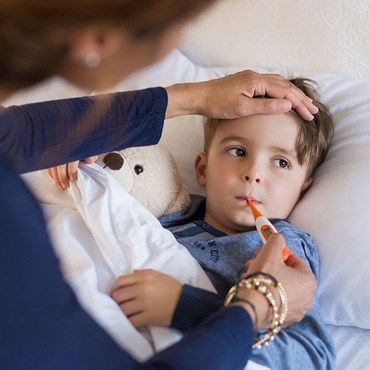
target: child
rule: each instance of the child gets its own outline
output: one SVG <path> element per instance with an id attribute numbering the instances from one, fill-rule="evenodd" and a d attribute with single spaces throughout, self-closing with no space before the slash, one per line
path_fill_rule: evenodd
<path id="1" fill-rule="evenodd" d="M 327 108 L 318 102 L 315 91 L 307 79 L 290 80 L 313 100 L 319 111 L 312 122 L 303 121 L 294 111 L 279 115 L 256 115 L 225 122 L 221 120 L 211 119 L 206 120 L 204 153 L 198 154 L 195 160 L 196 180 L 206 191 L 206 199 L 194 196 L 191 207 L 185 212 L 163 217 L 160 222 L 172 231 L 178 241 L 185 246 L 201 265 L 213 283 L 222 299 L 196 288 L 185 286 L 174 309 L 167 309 L 163 315 L 174 312 L 172 317 L 162 318 L 162 322 L 167 322 L 178 329 L 186 329 L 205 317 L 216 306 L 220 306 L 227 292 L 238 280 L 244 269 L 245 262 L 253 257 L 254 252 L 262 244 L 255 227 L 252 213 L 246 202 L 247 197 L 251 199 L 264 216 L 270 219 L 278 231 L 284 235 L 287 244 L 291 251 L 306 260 L 318 279 L 319 275 L 318 254 L 313 241 L 309 235 L 295 228 L 286 220 L 295 205 L 312 183 L 313 172 L 324 160 L 333 135 L 333 122 Z M 301 322 L 283 330 L 271 345 L 261 350 L 255 350 L 251 360 L 272 369 L 333 369 L 335 360 L 334 347 L 320 314 L 316 296 L 314 305 Z M 148 317 L 147 324 L 156 324 L 149 317 L 157 317 L 163 310 L 163 303 L 140 309 L 144 297 L 149 302 L 151 293 L 157 302 L 168 302 L 169 291 L 163 292 L 163 300 L 157 297 L 161 292 L 156 287 L 154 279 L 162 279 L 155 272 L 148 280 L 142 272 L 133 284 L 132 277 L 123 277 L 117 280 L 113 288 L 113 297 L 135 324 L 135 313 L 140 312 Z M 126 288 L 127 279 L 131 279 L 129 307 Z M 140 276 L 145 285 L 151 285 L 154 289 L 144 289 L 140 285 Z"/>

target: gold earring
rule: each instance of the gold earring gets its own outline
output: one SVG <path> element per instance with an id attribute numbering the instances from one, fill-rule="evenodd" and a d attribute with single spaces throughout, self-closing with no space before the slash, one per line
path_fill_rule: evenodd
<path id="1" fill-rule="evenodd" d="M 85 56 L 85 63 L 88 67 L 93 68 L 95 68 L 99 66 L 101 62 L 101 57 L 98 53 L 94 51 L 89 51 Z"/>

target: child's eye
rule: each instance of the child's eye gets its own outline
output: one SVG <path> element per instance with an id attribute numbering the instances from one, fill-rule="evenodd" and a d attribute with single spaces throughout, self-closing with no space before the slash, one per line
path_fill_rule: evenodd
<path id="1" fill-rule="evenodd" d="M 284 168 L 285 170 L 285 168 L 290 169 L 291 167 L 290 162 L 284 159 L 279 158 L 281 159 L 278 159 L 274 160 L 275 165 L 280 168 Z"/>
<path id="2" fill-rule="evenodd" d="M 244 150 L 240 148 L 232 148 L 228 150 L 228 153 L 232 155 L 233 156 L 238 157 L 242 157 L 246 156 L 246 154 Z"/>

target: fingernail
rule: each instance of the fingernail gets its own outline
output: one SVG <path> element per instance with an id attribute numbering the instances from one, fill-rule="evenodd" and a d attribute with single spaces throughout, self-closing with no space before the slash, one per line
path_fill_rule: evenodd
<path id="1" fill-rule="evenodd" d="M 58 189 L 61 191 L 65 190 L 63 189 L 62 186 L 58 185 Z"/>
<path id="2" fill-rule="evenodd" d="M 317 106 L 313 105 L 314 109 L 312 110 L 315 110 L 311 113 L 317 113 L 319 110 Z"/>
<path id="3" fill-rule="evenodd" d="M 279 109 L 286 111 L 288 111 L 292 108 L 292 104 L 289 101 L 285 100 L 281 100 L 279 103 Z"/>

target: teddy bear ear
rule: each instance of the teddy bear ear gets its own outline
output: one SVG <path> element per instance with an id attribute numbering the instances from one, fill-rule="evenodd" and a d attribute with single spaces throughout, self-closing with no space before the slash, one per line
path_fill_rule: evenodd
<path id="1" fill-rule="evenodd" d="M 106 154 L 103 159 L 103 162 L 109 169 L 114 170 L 120 170 L 122 167 L 124 163 L 124 159 L 120 153 L 116 152 L 113 152 Z"/>

